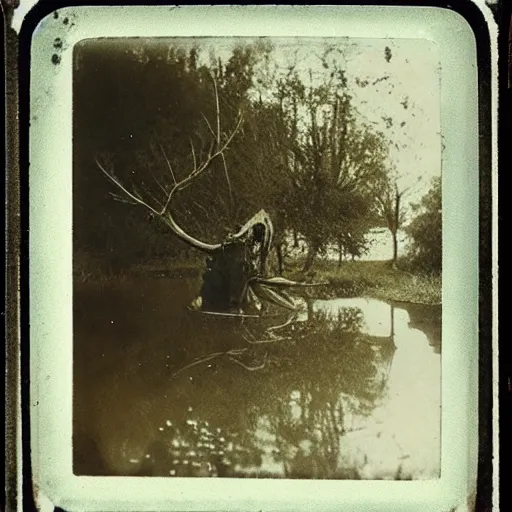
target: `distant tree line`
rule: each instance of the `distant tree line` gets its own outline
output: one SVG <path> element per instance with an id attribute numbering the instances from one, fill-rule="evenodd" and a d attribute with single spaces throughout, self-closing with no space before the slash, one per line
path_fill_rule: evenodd
<path id="1" fill-rule="evenodd" d="M 271 43 L 261 42 L 234 48 L 229 58 L 204 57 L 199 47 L 170 46 L 168 41 L 135 39 L 107 40 L 87 41 L 75 46 L 73 94 L 74 180 L 74 246 L 76 258 L 91 259 L 116 271 L 131 264 L 169 258 L 184 259 L 195 255 L 162 224 L 151 217 L 147 210 L 117 201 L 111 195 L 118 193 L 99 170 L 95 160 L 100 159 L 128 186 L 157 196 L 159 186 L 184 177 L 207 150 L 217 121 L 228 132 L 241 112 L 243 123 L 221 162 L 214 162 L 210 171 L 176 196 L 175 217 L 197 237 L 211 242 L 222 240 L 262 207 L 270 214 L 275 228 L 275 259 L 277 272 L 283 272 L 289 250 L 301 242 L 307 247 L 302 270 L 309 271 L 317 257 L 329 247 L 336 247 L 341 257 L 362 255 L 368 249 L 367 230 L 382 224 L 389 228 L 396 243 L 396 234 L 403 221 L 400 194 L 393 181 L 388 156 L 388 139 L 363 120 L 353 105 L 348 79 L 329 48 L 319 58 L 320 79 L 311 70 L 308 76 L 292 65 L 278 73 Z M 413 256 L 419 261 L 436 261 L 438 215 L 430 211 L 436 188 L 417 208 L 418 215 L 407 230 L 417 247 Z M 221 116 L 216 120 L 215 87 Z"/>

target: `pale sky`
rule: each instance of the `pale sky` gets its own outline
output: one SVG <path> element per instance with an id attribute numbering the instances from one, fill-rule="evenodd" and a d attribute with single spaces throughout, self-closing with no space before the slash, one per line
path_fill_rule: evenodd
<path id="1" fill-rule="evenodd" d="M 384 76 L 390 76 L 387 80 L 380 82 L 375 86 L 358 90 L 356 103 L 366 101 L 359 107 L 361 111 L 370 121 L 383 123 L 382 116 L 393 118 L 393 127 L 382 130 L 400 147 L 391 146 L 391 153 L 403 186 L 412 185 L 420 176 L 425 184 L 417 188 L 424 190 L 431 178 L 441 174 L 440 92 L 439 60 L 435 44 L 425 40 L 390 40 L 385 43 L 391 50 L 391 58 L 388 63 L 383 57 L 383 41 L 373 42 L 365 46 L 365 50 L 353 64 L 348 63 L 348 68 L 354 70 L 354 74 L 361 76 L 367 75 L 369 81 Z"/>

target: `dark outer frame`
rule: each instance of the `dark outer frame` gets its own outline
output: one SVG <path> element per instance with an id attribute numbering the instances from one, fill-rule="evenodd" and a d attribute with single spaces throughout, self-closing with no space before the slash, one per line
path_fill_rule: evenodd
<path id="1" fill-rule="evenodd" d="M 17 6 L 18 0 L 2 0 L 5 65 L 5 106 L 4 113 L 7 127 L 6 148 L 6 273 L 6 377 L 5 384 L 6 416 L 5 459 L 6 481 L 5 510 L 17 510 L 17 505 L 26 511 L 39 508 L 34 500 L 30 453 L 29 346 L 28 218 L 28 176 L 30 46 L 32 33 L 41 19 L 58 8 L 88 5 L 146 5 L 159 2 L 142 1 L 122 2 L 98 2 L 42 0 L 27 14 L 19 35 L 10 27 L 13 9 Z M 479 197 L 479 241 L 479 421 L 478 480 L 475 512 L 486 512 L 492 510 L 493 475 L 493 445 L 496 440 L 492 436 L 493 392 L 493 294 L 492 280 L 493 248 L 493 202 L 492 135 L 493 131 L 491 91 L 493 80 L 491 65 L 490 33 L 482 11 L 470 0 L 424 0 L 420 2 L 384 0 L 337 1 L 336 5 L 344 4 L 440 7 L 454 10 L 465 18 L 475 34 L 477 46 L 479 101 Z M 508 34 L 507 18 L 510 21 L 510 5 L 503 0 L 493 11 L 499 24 L 506 29 L 500 32 Z M 17 442 L 22 437 L 22 497 L 17 496 L 18 479 Z M 500 60 L 501 74 L 500 87 L 503 92 L 507 82 L 503 75 L 505 58 Z M 500 136 L 503 143 L 506 118 L 500 125 Z M 506 47 L 500 35 L 500 52 Z M 504 100 L 499 110 L 505 114 Z M 21 414 L 21 433 L 18 423 Z M 21 387 L 21 404 L 18 396 Z"/>
<path id="2" fill-rule="evenodd" d="M 21 249 L 20 200 L 19 143 L 19 121 L 17 117 L 19 109 L 18 78 L 18 36 L 10 26 L 14 9 L 19 5 L 19 0 L 2 0 L 2 34 L 4 65 L 2 69 L 2 85 L 4 96 L 4 121 L 7 135 L 3 138 L 5 161 L 4 194 L 5 203 L 4 214 L 5 275 L 4 285 L 5 309 L 3 315 L 5 334 L 5 369 L 4 378 L 5 416 L 5 441 L 4 445 L 5 477 L 5 491 L 2 497 L 2 509 L 7 510 L 15 510 L 18 500 L 17 491 L 19 478 L 17 456 L 17 443 L 21 436 L 19 422 L 21 411 L 19 392 L 21 383 L 20 354 L 21 347 L 20 334 L 20 300 L 18 292 L 20 284 L 20 261 Z"/>
<path id="3" fill-rule="evenodd" d="M 499 155 L 498 153 L 498 169 L 503 172 L 512 169 L 512 148 L 507 142 L 510 138 L 510 133 L 512 129 L 512 2 L 502 1 L 495 12 L 500 31 L 498 36 L 499 54 L 499 90 L 498 135 Z M 505 476 L 510 473 L 510 464 L 511 442 L 509 434 L 512 430 L 512 362 L 507 342 L 502 337 L 499 341 L 500 356 L 499 361 L 499 384 L 498 389 L 500 422 L 499 445 L 499 469 L 500 481 L 510 481 L 510 477 Z M 500 506 L 502 510 L 510 510 L 512 506 L 512 499 L 510 485 L 502 485 L 500 489 Z M 502 208 L 498 220 L 496 218 L 498 234 L 506 218 Z M 493 313 L 497 315 L 504 309 L 500 307 Z M 502 266 L 500 274 L 505 274 L 507 269 Z M 500 258 L 497 253 L 496 258 Z"/>

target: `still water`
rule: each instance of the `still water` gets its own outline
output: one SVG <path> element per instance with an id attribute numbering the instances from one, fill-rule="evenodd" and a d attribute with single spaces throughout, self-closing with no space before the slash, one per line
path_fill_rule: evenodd
<path id="1" fill-rule="evenodd" d="M 194 279 L 136 278 L 107 284 L 86 283 L 75 286 L 74 319 L 74 473 L 82 475 L 190 476 L 355 479 L 437 479 L 440 466 L 440 397 L 441 307 L 387 303 L 373 299 L 355 298 L 308 301 L 302 312 L 294 317 L 274 316 L 264 319 L 209 316 L 186 310 L 200 284 Z"/>

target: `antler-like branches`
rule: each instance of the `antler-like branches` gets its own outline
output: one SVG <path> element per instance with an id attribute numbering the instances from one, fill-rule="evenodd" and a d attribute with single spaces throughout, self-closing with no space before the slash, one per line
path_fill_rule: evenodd
<path id="1" fill-rule="evenodd" d="M 143 206 L 165 222 L 177 236 L 190 245 L 204 252 L 210 253 L 219 249 L 222 244 L 209 244 L 199 240 L 185 232 L 176 221 L 171 210 L 172 201 L 176 192 L 185 189 L 197 178 L 207 170 L 216 159 L 221 158 L 225 167 L 225 160 L 224 154 L 241 126 L 243 116 L 239 112 L 234 128 L 230 133 L 223 137 L 221 129 L 219 100 L 216 80 L 213 78 L 216 114 L 216 131 L 214 131 L 210 123 L 203 114 L 203 117 L 212 136 L 212 141 L 205 159 L 199 160 L 192 141 L 190 142 L 193 167 L 184 179 L 178 180 L 168 159 L 162 147 L 160 147 L 173 181 L 172 185 L 168 191 L 155 179 L 156 183 L 165 194 L 165 199 L 160 202 L 155 200 L 146 188 L 146 195 L 154 201 L 151 205 L 136 188 L 128 189 L 113 173 L 109 171 L 96 159 L 96 163 L 100 169 L 113 184 L 123 193 L 123 197 L 115 195 L 116 199 Z"/>

